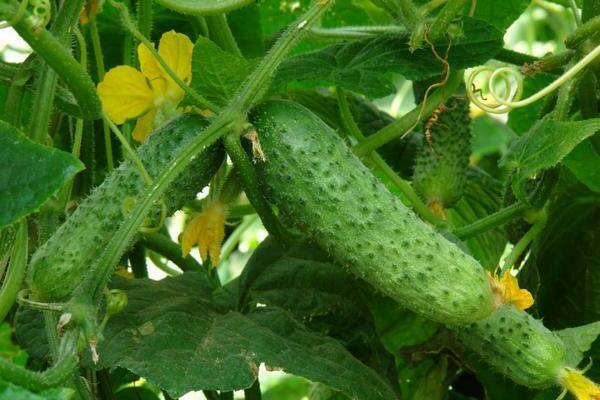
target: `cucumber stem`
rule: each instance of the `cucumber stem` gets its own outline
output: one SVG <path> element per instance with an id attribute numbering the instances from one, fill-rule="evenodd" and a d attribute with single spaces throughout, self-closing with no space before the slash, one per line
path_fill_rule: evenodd
<path id="1" fill-rule="evenodd" d="M 234 251 L 240 240 L 244 232 L 256 222 L 259 217 L 255 214 L 245 217 L 244 217 L 242 221 L 228 237 L 224 243 L 221 250 L 221 259 L 224 260 Z"/>
<path id="2" fill-rule="evenodd" d="M 152 0 L 138 0 L 138 13 L 137 18 L 138 28 L 141 34 L 145 37 L 151 39 L 151 35 L 153 19 Z"/>
<path id="3" fill-rule="evenodd" d="M 447 222 L 443 220 L 436 215 L 425 205 L 409 183 L 400 177 L 385 161 L 375 150 L 364 156 L 371 159 L 375 166 L 381 170 L 408 199 L 414 210 L 419 216 L 433 225 L 439 227 L 447 227 Z M 360 143 L 365 140 L 365 138 L 352 115 L 346 95 L 343 89 L 338 87 L 336 90 L 342 123 L 348 132 Z"/>
<path id="4" fill-rule="evenodd" d="M 452 233 L 460 239 L 465 240 L 483 233 L 500 226 L 515 218 L 521 216 L 529 208 L 525 203 L 517 202 L 483 218 L 480 219 L 471 224 L 455 229 Z"/>
<path id="5" fill-rule="evenodd" d="M 595 35 L 600 29 L 600 15 L 597 15 L 587 21 L 579 27 L 570 35 L 565 39 L 565 44 L 567 48 L 571 49 L 575 49 L 579 48 L 582 44 Z"/>
<path id="6" fill-rule="evenodd" d="M 439 88 L 428 97 L 426 101 L 418 105 L 408 113 L 367 138 L 353 148 L 353 152 L 358 156 L 363 156 L 391 141 L 408 133 L 417 125 L 419 121 L 428 116 L 451 96 L 456 90 L 463 80 L 463 70 L 451 72 L 447 83 Z"/>
<path id="7" fill-rule="evenodd" d="M 14 304 L 21 289 L 24 279 L 27 265 L 28 247 L 28 232 L 26 220 L 22 220 L 19 224 L 12 250 L 10 258 L 10 263 L 7 273 L 0 290 L 0 321 L 3 321 Z"/>
<path id="8" fill-rule="evenodd" d="M 206 16 L 205 18 L 210 34 L 210 39 L 212 40 L 224 50 L 241 57 L 242 54 L 230 28 L 225 14 L 216 14 L 218 15 Z"/>
<path id="9" fill-rule="evenodd" d="M 203 269 L 202 265 L 197 262 L 193 257 L 189 255 L 184 258 L 181 254 L 181 247 L 165 235 L 157 233 L 150 234 L 142 234 L 140 244 L 150 250 L 162 256 L 176 264 L 182 271 L 202 271 Z"/>
<path id="10" fill-rule="evenodd" d="M 92 15 L 89 22 L 89 31 L 93 50 L 97 76 L 99 82 L 104 79 L 105 72 L 104 57 L 96 21 L 96 16 Z M 112 171 L 114 168 L 112 145 L 109 127 L 107 123 L 103 119 L 102 123 L 106 157 L 107 161 L 107 167 L 108 171 Z"/>
<path id="11" fill-rule="evenodd" d="M 86 276 L 74 295 L 75 299 L 84 300 L 91 298 L 97 301 L 101 298 L 103 289 L 112 276 L 113 268 L 117 263 L 121 254 L 138 231 L 145 217 L 155 203 L 179 174 L 198 154 L 234 128 L 239 122 L 241 116 L 245 115 L 250 107 L 263 92 L 274 72 L 294 45 L 303 37 L 305 33 L 319 18 L 332 2 L 319 0 L 310 9 L 288 28 L 253 72 L 246 80 L 233 102 L 224 110 L 218 114 L 207 128 L 186 146 L 180 154 L 176 156 L 156 179 L 143 198 L 139 199 L 109 243 L 93 268 L 94 270 Z"/>
<path id="12" fill-rule="evenodd" d="M 262 195 L 256 174 L 253 165 L 241 144 L 238 132 L 233 132 L 224 137 L 225 148 L 234 165 L 247 197 L 259 215 L 265 227 L 269 233 L 281 240 L 288 242 L 292 241 L 289 234 L 281 224 L 270 205 Z"/>
<path id="13" fill-rule="evenodd" d="M 514 267 L 517 261 L 521 255 L 527 248 L 532 241 L 540 234 L 546 225 L 547 221 L 547 217 L 545 213 L 544 216 L 534 223 L 531 227 L 526 233 L 517 243 L 514 247 L 511 252 L 506 258 L 500 271 L 499 277 L 501 276 L 507 271 Z"/>

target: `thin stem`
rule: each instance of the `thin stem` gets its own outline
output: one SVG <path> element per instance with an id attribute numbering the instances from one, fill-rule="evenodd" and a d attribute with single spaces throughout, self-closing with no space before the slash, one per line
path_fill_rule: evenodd
<path id="1" fill-rule="evenodd" d="M 405 135 L 413 129 L 421 119 L 425 118 L 429 115 L 450 97 L 458 87 L 462 81 L 463 70 L 451 72 L 447 83 L 443 86 L 439 88 L 422 103 L 417 106 L 407 114 L 393 122 L 367 138 L 352 149 L 357 156 L 363 156 L 395 139 Z"/>
<path id="2" fill-rule="evenodd" d="M 502 48 L 494 57 L 496 60 L 520 66 L 526 64 L 532 64 L 540 61 L 540 58 L 508 49 Z"/>
<path id="3" fill-rule="evenodd" d="M 449 0 L 438 14 L 428 30 L 427 35 L 428 40 L 434 43 L 444 35 L 446 34 L 450 25 L 456 16 L 460 14 L 464 8 L 466 0 Z"/>
<path id="4" fill-rule="evenodd" d="M 449 0 L 430 0 L 430 1 L 421 6 L 420 11 L 422 15 L 426 15 L 430 13 L 447 2 Z"/>
<path id="5" fill-rule="evenodd" d="M 405 23 L 407 27 L 412 28 L 416 26 L 420 22 L 421 18 L 418 9 L 415 5 L 412 0 L 397 0 L 398 5 L 400 6 L 400 10 L 403 18 L 403 22 Z"/>
<path id="6" fill-rule="evenodd" d="M 235 250 L 244 232 L 248 229 L 258 220 L 258 216 L 255 214 L 245 217 L 243 220 L 236 228 L 228 237 L 224 243 L 221 250 L 221 259 L 224 260 L 228 258 L 231 253 Z"/>
<path id="7" fill-rule="evenodd" d="M 204 268 L 193 257 L 189 255 L 184 258 L 181 254 L 181 247 L 165 235 L 157 233 L 151 234 L 142 234 L 140 242 L 141 245 L 171 261 L 179 267 L 183 271 L 200 271 Z"/>
<path id="8" fill-rule="evenodd" d="M 126 153 L 131 160 L 136 166 L 138 170 L 142 176 L 146 184 L 150 185 L 153 183 L 152 179 L 147 171 L 144 166 L 143 163 L 137 154 L 130 145 L 117 126 L 105 115 L 102 116 L 104 121 L 119 140 Z"/>
<path id="9" fill-rule="evenodd" d="M 512 268 L 517 261 L 520 257 L 522 253 L 526 250 L 529 245 L 541 232 L 544 228 L 547 221 L 547 216 L 534 223 L 524 236 L 519 240 L 505 260 L 500 272 L 500 277 L 505 272 Z"/>
<path id="10" fill-rule="evenodd" d="M 206 16 L 205 18 L 210 34 L 210 38 L 223 49 L 235 55 L 242 56 L 242 54 L 232 33 L 225 14 L 216 14 L 218 15 Z"/>
<path id="11" fill-rule="evenodd" d="M 570 35 L 565 39 L 565 43 L 566 47 L 572 49 L 576 49 L 587 40 L 594 35 L 600 30 L 600 15 L 597 15 L 589 20 L 579 27 Z"/>
<path id="12" fill-rule="evenodd" d="M 347 26 L 336 28 L 325 28 L 315 27 L 310 30 L 309 35 L 314 38 L 325 40 L 357 40 L 375 37 L 384 34 L 391 34 L 396 35 L 399 37 L 408 37 L 408 32 L 405 27 L 394 25 L 375 25 L 373 26 Z"/>
<path id="13" fill-rule="evenodd" d="M 375 150 L 365 156 L 370 158 L 374 165 L 382 171 L 408 199 L 415 212 L 425 220 L 438 227 L 446 227 L 447 223 L 434 214 L 422 201 L 410 184 L 399 176 L 395 172 Z M 360 142 L 366 139 L 356 123 L 352 115 L 344 90 L 338 87 L 337 90 L 337 97 L 343 124 L 347 131 Z"/>
<path id="14" fill-rule="evenodd" d="M 557 100 L 556 105 L 553 112 L 553 118 L 558 121 L 563 121 L 568 119 L 572 104 L 575 97 L 575 91 L 578 86 L 579 79 L 575 78 L 568 81 L 562 86 L 558 92 Z"/>
<path id="15" fill-rule="evenodd" d="M 261 219 L 266 229 L 274 236 L 288 242 L 290 241 L 289 235 L 284 228 L 261 192 L 253 165 L 240 142 L 240 135 L 236 132 L 232 132 L 224 138 L 225 148 L 234 165 L 249 201 L 253 205 Z"/>
<path id="16" fill-rule="evenodd" d="M 462 240 L 465 240 L 483 233 L 500 226 L 522 215 L 528 208 L 527 204 L 517 202 L 483 218 L 478 220 L 471 224 L 453 230 L 453 234 Z"/>
<path id="17" fill-rule="evenodd" d="M 573 14 L 576 26 L 581 28 L 582 24 L 582 18 L 575 0 L 569 0 L 569 5 Z"/>
<path id="18" fill-rule="evenodd" d="M 207 108 L 213 111 L 217 111 L 218 107 L 198 93 L 198 92 L 185 83 L 165 61 L 155 48 L 152 42 L 143 35 L 137 28 L 136 24 L 132 21 L 128 9 L 122 4 L 111 0 L 111 4 L 120 11 L 124 26 L 130 31 L 137 40 L 147 47 L 147 48 L 174 82 L 188 95 L 197 106 Z"/>
<path id="19" fill-rule="evenodd" d="M 98 80 L 100 82 L 104 79 L 105 71 L 104 59 L 102 47 L 95 16 L 92 16 L 89 23 L 89 29 L 92 45 Z M 114 163 L 111 138 L 110 135 L 110 130 L 108 125 L 103 119 L 102 123 L 103 127 L 103 133 L 107 163 L 107 167 L 108 171 L 112 171 L 114 168 Z"/>
<path id="20" fill-rule="evenodd" d="M 0 321 L 3 321 L 11 309 L 15 302 L 23 284 L 27 265 L 28 245 L 27 241 L 28 235 L 27 225 L 25 221 L 21 221 L 18 228 L 12 250 L 7 274 L 2 284 L 0 291 Z"/>
<path id="21" fill-rule="evenodd" d="M 174 276 L 181 275 L 181 271 L 175 269 L 171 267 L 165 262 L 161 259 L 161 255 L 155 252 L 151 251 L 149 253 L 149 257 L 152 262 L 153 262 L 155 266 L 166 274 L 170 276 Z"/>
<path id="22" fill-rule="evenodd" d="M 138 21 L 138 28 L 141 34 L 146 37 L 150 39 L 151 35 L 153 19 L 152 0 L 138 0 L 138 13 L 137 17 Z"/>

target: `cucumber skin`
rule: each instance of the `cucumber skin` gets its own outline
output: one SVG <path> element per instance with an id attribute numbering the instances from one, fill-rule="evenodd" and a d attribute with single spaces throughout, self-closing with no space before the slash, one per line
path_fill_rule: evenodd
<path id="1" fill-rule="evenodd" d="M 250 119 L 257 131 L 267 161 L 256 164 L 267 197 L 290 221 L 328 252 L 341 264 L 382 292 L 409 308 L 433 320 L 445 323 L 464 324 L 484 318 L 493 311 L 493 297 L 486 274 L 478 263 L 436 232 L 422 221 L 382 184 L 351 152 L 334 131 L 304 107 L 291 102 L 273 101 L 261 105 L 251 112 Z"/>
<path id="2" fill-rule="evenodd" d="M 562 340 L 529 314 L 510 305 L 506 305 L 497 310 L 488 317 L 473 324 L 453 328 L 459 340 L 497 370 L 517 383 L 531 388 L 542 389 L 556 385 L 559 371 L 566 365 L 566 351 Z"/>
<path id="3" fill-rule="evenodd" d="M 469 106 L 467 101 L 452 98 L 446 104 L 447 110 L 439 114 L 439 120 L 431 127 L 431 144 L 427 143 L 424 136 L 416 158 L 413 174 L 413 185 L 418 194 L 429 204 L 435 202 L 442 204 L 446 208 L 451 207 L 462 198 L 464 190 L 469 162 L 469 156 L 471 152 L 471 135 L 469 111 Z"/>
<path id="4" fill-rule="evenodd" d="M 107 177 L 103 183 L 81 202 L 75 211 L 59 228 L 33 255 L 30 263 L 27 279 L 32 296 L 38 301 L 63 301 L 67 300 L 118 228 L 124 218 L 123 203 L 128 198 L 137 198 L 145 192 L 148 187 L 131 161 L 125 160 Z M 156 177 L 165 167 L 208 123 L 205 119 L 198 116 L 184 115 L 176 118 L 152 134 L 146 142 L 138 148 L 137 152 L 151 177 Z M 194 162 L 173 182 L 171 190 L 167 191 L 164 198 L 168 215 L 179 208 L 188 200 L 193 199 L 198 191 L 207 184 L 225 158 L 221 145 L 214 145 L 198 156 Z"/>

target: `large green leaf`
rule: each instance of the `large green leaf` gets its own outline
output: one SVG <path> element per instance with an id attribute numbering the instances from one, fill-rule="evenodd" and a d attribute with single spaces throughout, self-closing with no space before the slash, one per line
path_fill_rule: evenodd
<path id="1" fill-rule="evenodd" d="M 129 369 L 169 392 L 174 398 L 192 390 L 210 389 L 215 390 L 235 390 L 249 387 L 256 378 L 259 364 L 263 361 L 269 368 L 278 369 L 326 384 L 356 398 L 363 399 L 394 399 L 394 393 L 379 375 L 356 359 L 336 341 L 323 335 L 309 331 L 288 313 L 277 307 L 260 307 L 246 315 L 234 311 L 218 310 L 211 302 L 210 286 L 204 274 L 188 273 L 158 282 L 146 280 L 119 280 L 117 286 L 127 292 L 129 303 L 124 312 L 113 317 L 106 330 L 99 349 L 101 366 L 119 366 Z"/>
<path id="2" fill-rule="evenodd" d="M 532 177 L 541 170 L 550 168 L 556 165 L 580 143 L 600 130 L 600 119 L 591 119 L 580 121 L 555 121 L 548 118 L 537 123 L 524 135 L 514 142 L 506 156 L 501 161 L 501 165 L 508 165 L 516 170 L 514 181 L 517 185 L 527 179 Z"/>
<path id="3" fill-rule="evenodd" d="M 14 127 L 0 120 L 0 228 L 22 217 L 35 211 L 52 195 L 77 173 L 84 168 L 83 164 L 70 154 L 31 142 Z"/>
<path id="4" fill-rule="evenodd" d="M 568 169 L 576 176 L 578 180 L 586 185 L 590 189 L 596 192 L 600 192 L 600 156 L 588 139 L 580 144 L 564 158 L 563 162 Z"/>
<path id="5" fill-rule="evenodd" d="M 247 60 L 240 56 L 224 51 L 216 44 L 208 39 L 203 37 L 199 37 L 194 46 L 192 64 L 192 87 L 209 100 L 220 106 L 226 105 L 236 92 L 238 88 L 252 70 L 254 63 Z"/>
<path id="6" fill-rule="evenodd" d="M 482 19 L 491 24 L 498 29 L 504 31 L 521 15 L 530 4 L 530 0 L 505 0 L 501 1 L 495 0 L 477 0 L 474 17 Z M 470 8 L 471 3 L 467 2 Z"/>
<path id="7" fill-rule="evenodd" d="M 19 386 L 0 380 L 0 400 L 70 400 L 74 398 L 75 390 L 68 388 L 56 388 L 50 389 L 37 393 L 30 392 L 30 391 Z"/>
<path id="8" fill-rule="evenodd" d="M 283 63 L 275 79 L 274 85 L 282 85 L 295 81 L 307 81 L 317 84 L 333 84 L 375 98 L 385 96 L 395 92 L 395 87 L 386 75 L 391 72 L 398 73 L 411 80 L 423 80 L 442 74 L 442 63 L 436 60 L 429 48 L 411 52 L 406 39 L 392 35 L 383 35 L 377 37 L 346 43 L 333 45 L 317 51 L 292 57 Z M 502 47 L 502 33 L 484 21 L 465 17 L 463 25 L 464 35 L 452 44 L 448 60 L 453 68 L 464 68 L 483 63 L 495 55 Z M 446 49 L 447 43 L 438 43 L 437 49 Z"/>

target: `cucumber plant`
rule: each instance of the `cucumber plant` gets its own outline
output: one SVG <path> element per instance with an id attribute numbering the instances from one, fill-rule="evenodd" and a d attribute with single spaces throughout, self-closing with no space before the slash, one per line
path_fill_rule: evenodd
<path id="1" fill-rule="evenodd" d="M 0 52 L 0 246 L 0 338 L 0 398 L 73 399 L 178 398 L 201 390 L 206 399 L 231 399 L 241 389 L 245 398 L 469 399 L 536 399 L 560 396 L 584 400 L 600 398 L 596 360 L 600 330 L 597 289 L 599 186 L 597 170 L 600 151 L 597 71 L 600 1 L 506 4 L 490 0 L 400 1 L 168 0 L 8 0 L 0 3 L 0 24 L 29 44 L 24 53 L 11 53 L 12 43 Z"/>

